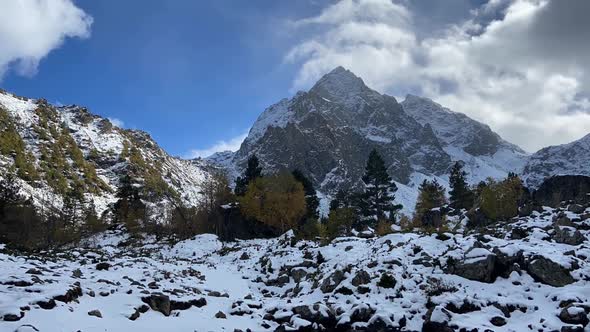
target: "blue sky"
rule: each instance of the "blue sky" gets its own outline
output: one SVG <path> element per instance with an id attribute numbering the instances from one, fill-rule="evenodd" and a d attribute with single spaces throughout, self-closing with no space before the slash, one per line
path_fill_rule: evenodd
<path id="1" fill-rule="evenodd" d="M 590 2 L 582 0 L 541 2 L 536 0 L 459 0 L 436 1 L 406 0 L 256 0 L 252 1 L 134 0 L 0 0 L 0 87 L 23 96 L 45 98 L 54 103 L 83 105 L 99 115 L 122 121 L 125 127 L 146 130 L 171 154 L 185 157 L 238 146 L 246 131 L 265 108 L 300 89 L 306 90 L 324 73 L 339 65 L 347 67 L 379 91 L 403 98 L 407 92 L 422 95 L 488 124 L 505 138 L 531 151 L 552 144 L 566 143 L 590 132 L 590 62 L 585 42 L 590 27 L 583 15 Z M 560 47 L 551 47 L 552 41 L 559 42 Z"/>
<path id="2" fill-rule="evenodd" d="M 131 1 L 85 0 L 74 3 L 93 18 L 90 37 L 86 39 L 69 39 L 42 60 L 35 75 L 28 77 L 9 72 L 0 85 L 5 89 L 24 96 L 45 98 L 52 102 L 87 106 L 94 113 L 123 121 L 125 127 L 146 130 L 171 154 L 184 155 L 193 149 L 207 148 L 220 140 L 228 140 L 245 132 L 264 108 L 288 95 L 296 67 L 283 64 L 282 58 L 292 39 L 276 28 L 289 18 L 313 14 L 322 8 L 313 5 L 305 6 L 303 1 L 185 1 L 135 0 Z"/>

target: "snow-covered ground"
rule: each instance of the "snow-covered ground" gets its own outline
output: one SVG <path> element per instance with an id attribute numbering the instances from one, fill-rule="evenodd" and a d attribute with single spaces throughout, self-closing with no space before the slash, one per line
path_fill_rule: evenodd
<path id="1" fill-rule="evenodd" d="M 313 330 L 321 325 L 346 331 L 355 329 L 395 331 L 441 330 L 446 327 L 498 331 L 554 331 L 587 323 L 590 306 L 590 244 L 587 237 L 590 229 L 590 207 L 576 213 L 563 209 L 549 209 L 477 232 L 467 232 L 460 218 L 450 218 L 454 232 L 441 235 L 409 232 L 368 239 L 354 237 L 338 238 L 327 245 L 305 240 L 294 244 L 287 234 L 279 238 L 222 243 L 213 235 L 203 235 L 175 244 L 162 243 L 148 237 L 140 243 L 131 241 L 122 230 L 110 231 L 87 240 L 75 247 L 27 257 L 0 248 L 0 319 L 0 331 L 47 331 L 235 331 Z"/>

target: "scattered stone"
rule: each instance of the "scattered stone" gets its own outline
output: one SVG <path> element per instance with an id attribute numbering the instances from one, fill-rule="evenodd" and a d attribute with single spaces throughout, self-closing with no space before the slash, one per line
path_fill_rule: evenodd
<path id="1" fill-rule="evenodd" d="M 290 274 L 294 281 L 298 283 L 299 282 L 303 280 L 307 275 L 307 271 L 303 268 L 293 268 L 292 270 L 291 268 Z"/>
<path id="2" fill-rule="evenodd" d="M 243 252 L 240 257 L 239 259 L 242 260 L 247 260 L 251 257 L 246 253 L 248 252 Z"/>
<path id="3" fill-rule="evenodd" d="M 492 318 L 491 318 L 490 322 L 495 326 L 500 327 L 500 326 L 504 326 L 506 323 L 506 319 L 500 316 L 496 316 Z"/>
<path id="4" fill-rule="evenodd" d="M 20 312 L 20 315 L 12 314 L 5 314 L 2 318 L 3 321 L 13 322 L 18 321 L 24 317 L 24 313 L 22 312 Z"/>
<path id="5" fill-rule="evenodd" d="M 215 314 L 215 318 L 221 319 L 225 319 L 227 318 L 226 314 L 221 311 L 220 311 Z"/>
<path id="6" fill-rule="evenodd" d="M 94 316 L 100 318 L 102 318 L 102 315 L 100 311 L 98 310 L 92 310 L 88 312 L 89 317 L 90 316 Z"/>
<path id="7" fill-rule="evenodd" d="M 494 282 L 496 276 L 494 272 L 495 270 L 496 256 L 488 251 L 484 256 L 469 258 L 461 262 L 450 262 L 447 267 L 447 272 L 457 275 L 467 279 L 472 280 L 489 283 Z M 475 248 L 469 251 L 468 251 L 466 255 L 474 250 L 480 250 L 479 248 Z"/>
<path id="8" fill-rule="evenodd" d="M 28 274 L 37 275 L 43 275 L 43 273 L 39 270 L 34 268 L 31 268 L 25 272 Z"/>
<path id="9" fill-rule="evenodd" d="M 72 271 L 72 277 L 75 278 L 80 278 L 84 275 L 83 274 L 80 269 L 76 269 Z"/>
<path id="10" fill-rule="evenodd" d="M 101 262 L 96 265 L 96 270 L 102 271 L 103 270 L 110 270 L 108 269 L 112 266 L 109 263 L 105 262 Z"/>
<path id="11" fill-rule="evenodd" d="M 397 283 L 395 279 L 391 274 L 387 273 L 383 273 L 381 276 L 380 280 L 378 281 L 377 286 L 384 288 L 394 288 L 396 284 Z"/>

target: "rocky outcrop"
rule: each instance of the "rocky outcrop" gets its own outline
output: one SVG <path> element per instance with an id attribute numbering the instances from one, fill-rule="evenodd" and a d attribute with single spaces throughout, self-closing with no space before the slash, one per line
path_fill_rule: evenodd
<path id="1" fill-rule="evenodd" d="M 533 191 L 533 198 L 537 204 L 552 207 L 559 207 L 561 202 L 568 201 L 584 204 L 590 203 L 590 176 L 574 175 L 564 175 L 562 176 L 553 176 L 542 182 L 537 190 Z"/>

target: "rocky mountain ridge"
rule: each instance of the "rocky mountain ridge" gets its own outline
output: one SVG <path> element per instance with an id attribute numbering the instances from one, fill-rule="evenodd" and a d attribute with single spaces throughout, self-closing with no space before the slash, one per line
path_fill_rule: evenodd
<path id="1" fill-rule="evenodd" d="M 99 215 L 107 211 L 109 206 L 116 201 L 116 194 L 123 176 L 130 176 L 135 184 L 151 192 L 148 203 L 155 212 L 153 216 L 161 215 L 175 200 L 192 207 L 199 203 L 201 183 L 209 176 L 212 167 L 201 160 L 185 160 L 169 156 L 146 132 L 119 128 L 106 119 L 92 114 L 84 107 L 74 106 L 54 106 L 41 99 L 37 100 L 19 97 L 0 91 L 0 110 L 2 130 L 2 153 L 0 158 L 3 174 L 11 169 L 17 172 L 22 194 L 31 198 L 36 205 L 57 209 L 62 205 L 65 196 L 75 191 L 94 205 Z"/>

